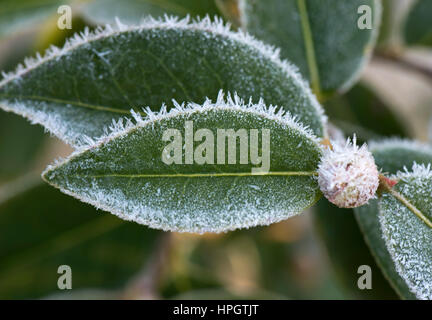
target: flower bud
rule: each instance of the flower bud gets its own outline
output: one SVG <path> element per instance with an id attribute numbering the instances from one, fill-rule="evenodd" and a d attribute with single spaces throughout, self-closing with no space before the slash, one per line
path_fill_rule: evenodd
<path id="1" fill-rule="evenodd" d="M 335 205 L 342 208 L 352 208 L 361 206 L 368 203 L 370 199 L 374 198 L 379 184 L 379 173 L 372 154 L 368 150 L 366 144 L 361 147 L 356 146 L 356 137 L 354 136 L 352 142 L 348 139 L 345 145 L 339 144 L 335 144 L 332 149 L 326 149 L 319 165 L 318 170 L 318 182 L 321 190 L 326 198 Z"/>

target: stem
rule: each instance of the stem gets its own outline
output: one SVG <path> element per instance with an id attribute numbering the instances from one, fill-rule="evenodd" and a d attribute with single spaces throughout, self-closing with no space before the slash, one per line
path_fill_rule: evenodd
<path id="1" fill-rule="evenodd" d="M 382 175 L 379 176 L 380 182 L 380 189 L 389 193 L 404 205 L 411 211 L 419 218 L 429 227 L 432 228 L 432 222 L 418 209 L 413 205 L 401 194 L 393 189 L 394 183 L 393 184 L 394 181 Z"/>
<path id="2" fill-rule="evenodd" d="M 426 77 L 430 80 L 432 81 L 432 69 L 424 66 L 420 64 L 413 61 L 411 61 L 403 57 L 402 55 L 398 54 L 382 52 L 377 52 L 375 55 L 375 59 L 387 61 L 391 62 L 398 65 L 403 68 L 411 70 L 421 74 Z"/>
<path id="3" fill-rule="evenodd" d="M 306 52 L 306 56 L 309 70 L 311 85 L 312 89 L 314 93 L 321 102 L 322 98 L 320 79 L 317 63 L 312 33 L 309 21 L 309 17 L 307 8 L 305 0 L 297 0 L 297 4 L 300 15 L 301 25 L 303 33 L 304 43 Z"/>
<path id="4" fill-rule="evenodd" d="M 157 299 L 159 286 L 162 277 L 164 273 L 164 268 L 167 264 L 169 258 L 171 246 L 172 246 L 170 233 L 165 233 L 159 238 L 159 242 L 156 246 L 152 255 L 142 271 L 131 281 L 124 291 L 123 298 L 140 300 L 145 299 Z"/>

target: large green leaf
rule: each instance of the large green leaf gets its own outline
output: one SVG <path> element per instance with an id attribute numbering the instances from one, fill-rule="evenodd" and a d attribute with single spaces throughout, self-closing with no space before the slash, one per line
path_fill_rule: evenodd
<path id="1" fill-rule="evenodd" d="M 267 1 L 251 0 L 244 0 L 240 6 L 243 26 L 248 31 L 265 41 L 280 47 L 282 56 L 288 59 L 298 66 L 303 76 L 309 80 L 315 93 L 319 96 L 328 94 L 338 90 L 345 90 L 354 83 L 370 55 L 379 30 L 380 2 L 372 0 L 319 0 L 271 0 Z M 373 28 L 360 30 L 357 22 L 360 17 L 357 9 L 362 5 L 368 5 L 373 11 Z"/>
<path id="2" fill-rule="evenodd" d="M 46 295 L 61 292 L 57 286 L 57 281 L 60 276 L 57 272 L 59 265 L 69 265 L 72 270 L 72 288 L 77 290 L 95 287 L 100 288 L 121 289 L 132 276 L 141 268 L 152 251 L 160 233 L 132 223 L 125 222 L 111 215 L 97 211 L 92 207 L 82 203 L 32 179 L 9 184 L 6 188 L 11 194 L 13 189 L 16 194 L 1 200 L 0 207 L 0 299 L 38 298 Z M 25 192 L 17 192 L 24 182 Z"/>
<path id="3" fill-rule="evenodd" d="M 362 230 L 366 240 L 370 248 L 382 270 L 392 285 L 402 298 L 409 299 L 414 299 L 415 295 L 411 292 L 404 279 L 400 276 L 396 270 L 395 263 L 391 257 L 383 237 L 378 214 L 378 200 L 372 200 L 369 205 L 355 209 L 356 218 Z M 421 164 L 428 164 L 432 162 L 432 150 L 427 146 L 405 140 L 401 140 L 391 139 L 371 144 L 371 150 L 375 158 L 377 165 L 385 172 L 393 174 L 401 170 L 405 167 L 411 167 L 414 162 Z"/>
<path id="4" fill-rule="evenodd" d="M 370 201 L 368 205 L 354 209 L 356 219 L 365 238 L 365 240 L 382 272 L 393 288 L 401 298 L 410 300 L 415 299 L 415 295 L 412 294 L 406 284 L 396 271 L 394 263 L 389 253 L 382 235 L 378 212 L 378 201 L 375 199 Z"/>
<path id="5" fill-rule="evenodd" d="M 215 99 L 220 89 L 238 93 L 242 98 L 256 100 L 263 98 L 266 103 L 280 106 L 292 113 L 319 136 L 323 135 L 323 122 L 322 109 L 304 82 L 291 65 L 280 60 L 274 50 L 242 33 L 232 33 L 221 21 L 213 23 L 207 18 L 198 23 L 188 23 L 188 19 L 180 21 L 173 19 L 162 21 L 150 20 L 138 27 L 126 28 L 120 24 L 121 31 L 105 30 L 91 35 L 85 34 L 70 42 L 62 50 L 52 49 L 46 57 L 29 62 L 26 68 L 20 68 L 15 74 L 9 75 L 0 83 L 0 107 L 24 116 L 37 123 L 41 123 L 52 132 L 69 143 L 77 145 L 83 134 L 94 138 L 102 135 L 105 127 L 111 124 L 113 118 L 116 120 L 128 114 L 130 109 L 148 106 L 157 111 L 164 102 L 172 107 L 171 99 L 203 103 L 206 97 Z"/>
<path id="6" fill-rule="evenodd" d="M 208 101 L 203 105 L 190 104 L 186 107 L 178 106 L 167 114 L 164 110 L 158 115 L 150 114 L 147 120 L 137 119 L 138 125 L 129 124 L 126 129 L 119 129 L 88 148 L 73 155 L 69 159 L 49 168 L 43 175 L 45 180 L 67 193 L 128 220 L 133 220 L 159 229 L 188 232 L 218 232 L 260 225 L 265 225 L 288 218 L 301 212 L 315 202 L 320 195 L 315 175 L 321 151 L 316 139 L 311 132 L 295 121 L 289 114 L 284 115 L 273 108 L 268 109 L 263 105 L 246 105 L 237 97 L 225 101 L 221 94 L 215 104 Z M 240 139 L 234 138 L 234 144 L 225 143 L 225 138 L 218 133 L 218 129 L 243 130 L 246 143 L 238 146 Z M 191 131 L 200 129 L 210 129 L 204 136 L 196 137 L 195 150 Z M 181 136 L 168 143 L 165 134 L 169 133 L 168 129 L 176 129 Z M 253 150 L 261 152 L 262 162 L 253 161 Z M 178 151 L 166 150 L 170 144 L 177 144 Z M 252 143 L 253 135 L 262 142 Z M 250 133 L 250 159 L 248 145 Z M 269 130 L 266 138 L 264 130 Z M 168 164 L 171 159 L 176 162 Z"/>
<path id="7" fill-rule="evenodd" d="M 428 0 L 417 0 L 411 11 L 410 11 L 405 25 L 404 32 L 405 40 L 407 45 L 421 45 L 432 46 L 432 22 L 431 18 L 432 14 L 432 1 Z"/>
<path id="8" fill-rule="evenodd" d="M 124 0 L 120 1 L 116 0 L 95 0 L 84 4 L 81 9 L 81 12 L 88 21 L 99 24 L 114 23 L 116 18 L 120 19 L 124 23 L 138 23 L 149 14 L 155 17 L 160 17 L 166 14 L 179 16 L 183 17 L 189 14 L 193 17 L 199 16 L 203 17 L 207 14 L 212 17 L 220 14 L 214 0 Z"/>
<path id="9" fill-rule="evenodd" d="M 57 8 L 63 4 L 68 4 L 72 1 L 50 0 L 22 0 L 18 1 L 6 0 L 0 0 L 0 37 L 6 36 L 20 30 L 30 27 L 35 24 L 40 24 L 49 16 L 57 14 Z"/>

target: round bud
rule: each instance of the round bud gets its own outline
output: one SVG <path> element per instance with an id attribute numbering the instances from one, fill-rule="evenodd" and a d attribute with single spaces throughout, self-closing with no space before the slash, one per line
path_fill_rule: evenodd
<path id="1" fill-rule="evenodd" d="M 326 198 L 331 202 L 341 208 L 352 208 L 361 206 L 368 203 L 368 201 L 374 197 L 379 184 L 379 173 L 373 157 L 365 144 L 361 147 L 356 146 L 356 137 L 354 136 L 352 142 L 348 139 L 345 145 L 341 144 L 334 144 L 332 149 L 326 149 L 319 165 L 318 170 L 318 182 L 321 190 Z"/>

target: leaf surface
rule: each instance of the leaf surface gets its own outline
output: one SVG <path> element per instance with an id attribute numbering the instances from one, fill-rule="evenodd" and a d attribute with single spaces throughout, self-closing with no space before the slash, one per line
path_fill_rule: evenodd
<path id="1" fill-rule="evenodd" d="M 404 197 L 404 200 L 397 199 L 393 194 L 385 193 L 379 203 L 380 222 L 384 238 L 388 249 L 399 275 L 404 279 L 411 291 L 415 294 L 418 299 L 427 300 L 432 299 L 432 177 L 429 163 L 428 167 L 418 165 L 414 165 L 412 171 L 400 172 L 397 175 L 399 181 L 394 190 Z M 420 213 L 423 217 L 418 217 Z"/>
<path id="2" fill-rule="evenodd" d="M 267 1 L 251 0 L 245 0 L 240 7 L 243 25 L 246 30 L 267 42 L 281 48 L 281 55 L 298 66 L 303 76 L 309 80 L 314 91 L 319 96 L 324 96 L 338 90 L 345 90 L 354 83 L 372 51 L 379 27 L 380 7 L 379 1 L 369 0 L 346 0 L 342 1 L 328 0 L 271 0 Z M 362 16 L 358 13 L 358 9 L 362 4 L 370 7 L 373 14 L 372 19 L 373 29 L 358 29 L 358 19 Z"/>
<path id="3" fill-rule="evenodd" d="M 178 106 L 168 113 L 152 114 L 145 120 L 137 118 L 137 125 L 129 124 L 126 129 L 116 132 L 72 156 L 68 159 L 48 169 L 43 175 L 46 181 L 67 193 L 123 218 L 164 230 L 201 233 L 206 232 L 218 232 L 273 223 L 290 217 L 299 213 L 316 202 L 320 195 L 315 175 L 321 151 L 316 138 L 289 115 L 284 115 L 273 108 L 268 109 L 263 105 L 246 105 L 237 97 L 224 101 L 221 94 L 214 104 L 208 101 L 203 105 L 190 104 L 186 107 Z M 252 130 L 257 130 L 259 145 L 246 142 L 246 150 L 239 143 L 240 139 L 236 139 L 234 149 L 229 150 L 229 144 L 217 130 L 244 130 L 246 141 L 252 141 Z M 169 143 L 163 136 L 172 129 L 178 130 L 178 146 L 176 151 L 167 148 L 176 138 L 172 137 Z M 252 154 L 251 150 L 259 150 L 262 162 L 258 165 L 252 164 Z M 268 171 L 254 172 L 257 167 L 264 167 L 264 158 L 268 159 Z M 201 129 L 211 130 L 208 135 L 197 138 L 197 131 Z M 186 125 L 197 141 L 192 143 L 192 134 L 188 135 Z M 264 136 L 264 130 L 269 130 L 268 141 Z M 205 149 L 198 149 L 205 143 L 209 143 Z M 209 157 L 199 162 L 202 154 Z M 246 162 L 240 159 L 246 155 Z M 167 158 L 176 162 L 170 164 Z M 217 144 L 220 138 L 223 144 Z"/>
<path id="4" fill-rule="evenodd" d="M 186 20 L 169 19 L 162 21 L 149 20 L 138 27 L 118 26 L 120 30 L 115 31 L 110 28 L 93 34 L 85 33 L 71 41 L 62 49 L 52 49 L 45 57 L 29 61 L 26 67 L 19 68 L 16 73 L 8 75 L 0 83 L 0 107 L 27 117 L 33 122 L 40 123 L 53 133 L 72 145 L 79 145 L 83 135 L 96 138 L 104 134 L 104 129 L 113 122 L 130 114 L 131 109 L 138 111 L 147 106 L 158 111 L 164 102 L 169 110 L 173 105 L 172 100 L 203 103 L 206 97 L 215 99 L 220 89 L 237 93 L 245 99 L 251 98 L 256 102 L 262 97 L 267 104 L 278 105 L 295 115 L 298 119 L 313 130 L 316 135 L 322 136 L 324 119 L 322 109 L 299 74 L 286 62 L 281 61 L 273 49 L 245 34 L 231 32 L 221 21 L 212 23 L 208 18 L 196 23 L 190 23 Z"/>

